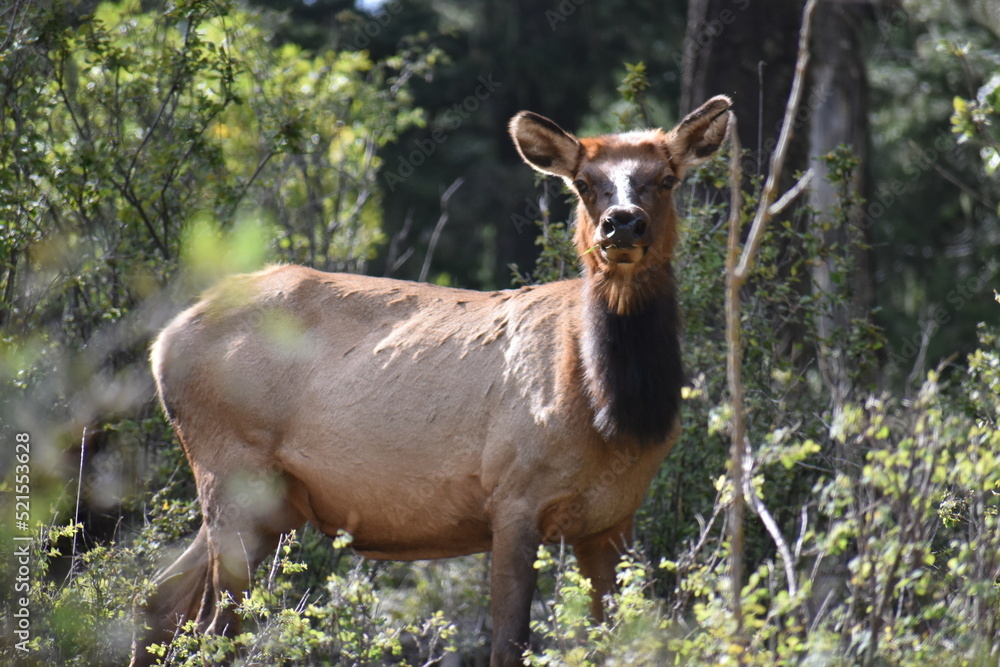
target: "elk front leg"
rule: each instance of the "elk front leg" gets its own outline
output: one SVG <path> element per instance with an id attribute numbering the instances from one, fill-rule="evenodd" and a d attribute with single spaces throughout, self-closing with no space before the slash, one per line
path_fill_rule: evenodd
<path id="1" fill-rule="evenodd" d="M 530 607 L 537 580 L 537 572 L 533 565 L 541 537 L 535 527 L 518 521 L 494 528 L 491 585 L 493 625 L 493 641 L 491 655 L 491 667 L 512 667 L 522 665 L 522 654 L 527 647 L 530 633 Z"/>
<path id="2" fill-rule="evenodd" d="M 590 580 L 593 588 L 590 609 L 595 622 L 600 623 L 605 620 L 603 599 L 616 591 L 616 567 L 623 553 L 631 543 L 633 517 L 629 516 L 626 520 L 610 530 L 573 545 L 581 574 Z"/>

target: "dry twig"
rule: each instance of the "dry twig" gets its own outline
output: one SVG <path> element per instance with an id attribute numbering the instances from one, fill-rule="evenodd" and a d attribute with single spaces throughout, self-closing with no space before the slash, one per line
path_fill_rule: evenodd
<path id="1" fill-rule="evenodd" d="M 805 187 L 811 177 L 810 170 L 795 187 L 774 204 L 806 77 L 809 59 L 809 46 L 812 22 L 817 0 L 809 0 L 804 9 L 794 78 L 775 152 L 772 156 L 768 176 L 755 215 L 749 236 L 741 252 L 739 248 L 742 206 L 742 174 L 740 166 L 740 149 L 736 128 L 735 114 L 731 116 L 729 129 L 731 145 L 730 182 L 731 195 L 727 257 L 726 304 L 727 376 L 731 398 L 731 446 L 730 467 L 734 496 L 730 509 L 730 583 L 731 605 L 736 623 L 736 643 L 745 648 L 748 644 L 744 626 L 741 594 L 743 582 L 743 545 L 744 499 L 748 499 L 771 534 L 786 560 L 786 574 L 790 591 L 795 590 L 794 569 L 787 543 L 781 536 L 776 524 L 770 525 L 765 517 L 771 517 L 756 494 L 746 494 L 745 468 L 747 441 L 745 431 L 742 372 L 741 311 L 740 292 L 749 277 L 767 224 L 772 216 L 789 204 Z M 745 664 L 745 656 L 742 650 L 739 655 L 740 664 Z M 760 502 L 755 507 L 753 498 Z"/>
<path id="2" fill-rule="evenodd" d="M 433 254 L 440 237 L 441 232 L 448 219 L 448 213 L 447 209 L 448 203 L 451 197 L 461 186 L 464 182 L 463 178 L 459 177 L 452 184 L 442 195 L 440 200 L 441 214 L 431 236 L 423 265 L 417 282 L 426 282 L 429 272 Z"/>

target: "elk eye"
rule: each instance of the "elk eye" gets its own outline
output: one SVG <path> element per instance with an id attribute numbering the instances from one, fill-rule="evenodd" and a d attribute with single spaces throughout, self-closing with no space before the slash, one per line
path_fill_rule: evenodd
<path id="1" fill-rule="evenodd" d="M 590 189 L 588 185 L 585 181 L 577 179 L 573 183 L 574 187 L 580 195 L 584 195 L 589 193 Z"/>
<path id="2" fill-rule="evenodd" d="M 678 184 L 679 180 L 676 176 L 670 175 L 666 175 L 663 179 L 661 183 L 661 187 L 666 190 L 672 189 Z"/>

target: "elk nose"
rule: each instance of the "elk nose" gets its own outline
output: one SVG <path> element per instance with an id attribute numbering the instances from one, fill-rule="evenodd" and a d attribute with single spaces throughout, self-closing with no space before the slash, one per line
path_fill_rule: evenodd
<path id="1" fill-rule="evenodd" d="M 614 206 L 608 209 L 602 217 L 597 240 L 604 245 L 610 245 L 622 248 L 632 247 L 639 241 L 643 240 L 648 230 L 647 217 L 642 210 L 635 207 Z"/>

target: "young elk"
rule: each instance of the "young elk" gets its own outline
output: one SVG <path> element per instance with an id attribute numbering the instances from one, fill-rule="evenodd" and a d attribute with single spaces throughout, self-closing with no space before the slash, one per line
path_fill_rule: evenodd
<path id="1" fill-rule="evenodd" d="M 283 266 L 230 278 L 172 321 L 153 345 L 151 359 L 160 397 L 195 474 L 204 521 L 192 545 L 157 577 L 132 665 L 151 664 L 150 643 L 169 641 L 181 621 L 194 619 L 204 632 L 236 633 L 240 621 L 224 595 L 240 600 L 256 567 L 275 547 L 281 534 L 310 522 L 329 535 L 348 530 L 358 552 L 372 558 L 401 560 L 442 558 L 492 550 L 493 665 L 518 665 L 529 637 L 529 608 L 537 577 L 533 565 L 538 544 L 565 541 L 574 548 L 582 573 L 594 583 L 593 616 L 602 619 L 602 597 L 613 590 L 617 559 L 631 536 L 633 516 L 677 435 L 682 373 L 673 262 L 677 231 L 673 193 L 688 169 L 715 154 L 725 138 L 731 100 L 722 96 L 711 99 L 669 132 L 653 130 L 579 139 L 540 115 L 522 111 L 511 120 L 510 131 L 521 157 L 536 170 L 562 177 L 579 197 L 575 241 L 583 266 L 581 278 L 514 290 L 484 293 L 356 275 L 329 274 L 298 266 Z"/>

